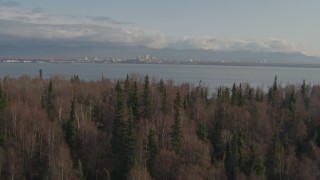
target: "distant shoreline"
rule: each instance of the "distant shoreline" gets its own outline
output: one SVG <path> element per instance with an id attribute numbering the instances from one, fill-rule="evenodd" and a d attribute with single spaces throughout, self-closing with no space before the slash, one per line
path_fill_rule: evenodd
<path id="1" fill-rule="evenodd" d="M 202 65 L 223 66 L 245 66 L 266 67 L 286 67 L 307 68 L 320 68 L 320 64 L 311 64 L 289 63 L 262 63 L 240 62 L 210 62 L 202 61 L 196 62 L 178 61 L 180 62 L 172 61 L 164 62 L 160 63 L 144 62 L 121 62 L 99 61 L 90 61 L 68 60 L 48 60 L 30 59 L 26 60 L 24 59 L 20 59 L 18 60 L 0 60 L 0 63 L 13 63 L 11 64 L 20 63 L 61 63 L 61 64 L 65 63 L 66 64 L 75 63 L 102 64 L 149 64 L 158 65 L 156 64 L 163 65 Z"/>

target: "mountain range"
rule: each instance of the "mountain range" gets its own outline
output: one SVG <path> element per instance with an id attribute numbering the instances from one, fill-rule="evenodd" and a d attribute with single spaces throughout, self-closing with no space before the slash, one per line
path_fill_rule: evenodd
<path id="1" fill-rule="evenodd" d="M 5 45 L 0 46 L 0 57 L 12 57 L 57 58 L 78 58 L 86 56 L 95 56 L 105 58 L 111 57 L 124 58 L 134 58 L 138 56 L 149 55 L 156 58 L 166 60 L 174 60 L 187 61 L 192 59 L 194 61 L 219 62 L 237 62 L 260 63 L 258 62 L 277 63 L 302 64 L 320 64 L 320 58 L 312 56 L 305 55 L 299 52 L 274 52 L 252 51 L 225 51 L 219 50 L 215 51 L 211 50 L 195 49 L 179 49 L 169 48 L 155 49 L 142 46 L 105 45 L 65 46 L 47 44 L 49 45 L 35 46 L 25 46 L 27 45 L 15 46 Z"/>

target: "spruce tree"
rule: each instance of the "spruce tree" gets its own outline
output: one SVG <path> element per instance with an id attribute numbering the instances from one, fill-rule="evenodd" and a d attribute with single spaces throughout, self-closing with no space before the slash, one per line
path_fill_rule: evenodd
<path id="1" fill-rule="evenodd" d="M 114 168 L 112 174 L 113 178 L 116 179 L 126 179 L 128 173 L 130 169 L 129 155 L 129 151 L 128 149 L 130 145 L 128 143 L 128 122 L 126 118 L 125 111 L 125 102 L 124 93 L 119 81 L 118 81 L 115 88 L 116 92 L 117 105 L 115 118 L 114 119 L 112 123 L 111 149 L 114 156 L 114 162 L 113 166 Z"/>
<path id="2" fill-rule="evenodd" d="M 135 132 L 135 126 L 133 113 L 131 107 L 129 110 L 128 116 L 127 127 L 126 142 L 127 146 L 126 147 L 125 146 L 128 160 L 128 171 L 134 166 L 136 162 L 137 150 L 138 149 L 137 142 L 137 138 Z"/>
<path id="3" fill-rule="evenodd" d="M 163 114 L 167 114 L 168 109 L 167 94 L 166 88 L 164 83 L 162 79 L 161 79 L 158 86 L 158 89 L 161 94 L 161 110 Z"/>
<path id="4" fill-rule="evenodd" d="M 83 168 L 83 166 L 81 160 L 78 160 L 78 179 L 81 180 L 85 180 L 86 179 L 84 175 Z"/>
<path id="5" fill-rule="evenodd" d="M 240 171 L 245 172 L 245 168 L 246 168 L 245 164 L 244 149 L 244 143 L 242 130 L 241 132 L 240 130 L 236 137 L 237 145 L 236 143 L 237 147 L 237 149 L 238 155 L 237 153 L 238 159 L 238 166 L 240 170 Z"/>
<path id="6" fill-rule="evenodd" d="M 272 88 L 269 89 L 268 94 L 268 98 L 270 104 L 271 102 L 272 106 L 275 106 L 277 101 L 278 95 L 278 89 L 277 76 L 275 76 L 274 81 Z"/>
<path id="7" fill-rule="evenodd" d="M 305 80 L 303 80 L 303 82 L 300 88 L 300 91 L 303 97 L 305 97 L 307 89 L 307 86 Z"/>
<path id="8" fill-rule="evenodd" d="M 1 112 L 3 112 L 7 105 L 8 99 L 7 101 L 7 96 L 4 90 L 0 84 L 0 114 L 1 116 Z M 4 128 L 3 121 L 1 117 L 0 115 L 0 144 L 1 146 L 5 140 L 5 137 L 3 132 Z"/>
<path id="9" fill-rule="evenodd" d="M 317 126 L 316 135 L 316 143 L 318 146 L 319 148 L 320 146 L 320 125 Z"/>
<path id="10" fill-rule="evenodd" d="M 262 159 L 259 157 L 257 157 L 257 160 L 255 161 L 254 170 L 255 168 L 255 173 L 259 176 L 265 176 L 266 170 L 265 166 Z"/>
<path id="11" fill-rule="evenodd" d="M 39 71 L 39 77 L 41 80 L 43 76 L 43 72 L 41 68 Z"/>
<path id="12" fill-rule="evenodd" d="M 237 150 L 236 139 L 233 138 L 231 142 L 227 143 L 226 150 L 226 156 L 225 161 L 224 163 L 227 176 L 227 179 L 230 180 L 236 180 L 237 178 L 238 171 Z"/>
<path id="13" fill-rule="evenodd" d="M 198 127 L 197 134 L 199 139 L 205 143 L 208 143 L 209 142 L 208 135 L 208 129 L 205 122 L 200 122 Z"/>
<path id="14" fill-rule="evenodd" d="M 143 98 L 143 118 L 148 119 L 150 119 L 152 116 L 152 97 L 151 90 L 149 82 L 149 76 L 147 75 L 146 74 L 144 83 Z"/>
<path id="15" fill-rule="evenodd" d="M 232 87 L 232 88 L 231 92 L 232 90 L 231 98 L 231 104 L 233 105 L 237 104 L 238 101 L 237 94 L 238 96 L 237 89 L 235 82 Z"/>
<path id="16" fill-rule="evenodd" d="M 135 122 L 138 122 L 140 120 L 141 116 L 140 102 L 140 98 L 138 90 L 137 83 L 135 80 L 133 84 L 132 91 L 130 101 L 130 108 L 131 106 L 133 117 L 134 115 Z"/>
<path id="17" fill-rule="evenodd" d="M 247 177 L 248 178 L 250 178 L 250 174 L 251 175 L 253 171 L 257 160 L 254 146 L 252 145 L 251 144 L 248 156 L 245 160 L 244 163 L 244 165 L 241 170 Z"/>
<path id="18" fill-rule="evenodd" d="M 146 152 L 146 158 L 147 168 L 149 173 L 153 178 L 155 174 L 155 164 L 156 158 L 159 152 L 158 153 L 158 148 L 157 144 L 155 131 L 152 129 L 150 129 L 147 137 Z"/>
<path id="19" fill-rule="evenodd" d="M 131 88 L 129 76 L 127 73 L 126 79 L 124 85 L 124 91 L 125 95 L 124 93 L 126 100 L 127 106 L 130 107 L 131 105 L 131 97 L 132 91 L 131 93 Z"/>
<path id="20" fill-rule="evenodd" d="M 266 159 L 265 163 L 266 171 L 268 179 L 279 179 L 280 177 L 279 169 L 280 167 L 280 157 L 281 145 L 279 141 L 278 135 L 275 132 L 272 139 L 267 149 Z"/>
<path id="21" fill-rule="evenodd" d="M 239 88 L 237 92 L 237 97 L 238 99 L 237 104 L 238 106 L 242 106 L 244 102 L 244 97 L 241 83 L 240 82 Z"/>
<path id="22" fill-rule="evenodd" d="M 212 145 L 213 145 L 212 158 L 212 163 L 214 163 L 218 160 L 223 160 L 225 149 L 225 143 L 223 142 L 222 135 L 222 122 L 224 118 L 224 111 L 222 107 L 218 107 L 218 109 L 215 114 L 213 124 L 211 129 L 209 133 L 209 139 Z"/>
<path id="23" fill-rule="evenodd" d="M 71 107 L 70 114 L 69 118 L 65 124 L 65 138 L 67 143 L 72 151 L 76 150 L 77 142 L 77 136 L 76 119 L 76 98 L 74 94 L 74 97 L 72 101 Z"/>
<path id="24" fill-rule="evenodd" d="M 44 106 L 47 112 L 47 113 L 49 120 L 53 121 L 56 115 L 55 114 L 55 106 L 54 101 L 55 97 L 54 93 L 53 84 L 52 80 L 50 79 L 45 100 L 46 100 Z"/>
<path id="25" fill-rule="evenodd" d="M 176 97 L 174 101 L 174 123 L 172 127 L 171 138 L 171 143 L 173 148 L 177 154 L 180 154 L 182 152 L 183 148 L 184 139 L 183 134 L 181 118 L 180 112 L 181 106 L 181 101 L 180 94 L 181 93 L 177 92 Z"/>
<path id="26" fill-rule="evenodd" d="M 8 99 L 7 101 L 7 96 L 2 86 L 0 84 L 0 113 L 3 109 L 4 111 L 4 109 L 7 105 Z"/>

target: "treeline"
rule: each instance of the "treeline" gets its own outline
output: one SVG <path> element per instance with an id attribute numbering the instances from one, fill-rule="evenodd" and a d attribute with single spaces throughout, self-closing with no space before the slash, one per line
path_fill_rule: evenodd
<path id="1" fill-rule="evenodd" d="M 5 77 L 0 83 L 0 179 L 161 179 L 320 179 L 320 85 L 311 86 L 303 82 L 299 85 L 279 85 L 275 76 L 274 83 L 267 92 L 260 87 L 252 87 L 248 84 L 235 84 L 231 87 L 221 87 L 213 93 L 206 87 L 200 84 L 196 86 L 186 83 L 177 85 L 172 81 L 166 81 L 131 75 L 122 80 L 114 81 L 107 79 L 96 81 L 83 81 L 74 75 L 70 80 L 58 78 L 47 79 L 23 77 L 18 79 Z"/>

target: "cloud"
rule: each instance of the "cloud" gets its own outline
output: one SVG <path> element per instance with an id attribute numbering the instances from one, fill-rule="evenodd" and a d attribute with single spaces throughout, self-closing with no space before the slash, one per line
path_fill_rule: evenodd
<path id="1" fill-rule="evenodd" d="M 4 6 L 13 7 L 19 6 L 19 3 L 14 1 L 6 0 L 0 0 L 0 6 Z"/>
<path id="2" fill-rule="evenodd" d="M 113 22 L 115 24 L 131 24 L 133 23 L 125 22 L 117 21 L 109 17 L 105 16 L 86 16 L 89 18 L 93 20 L 93 21 L 104 22 Z"/>
<path id="3" fill-rule="evenodd" d="M 53 16 L 46 13 L 40 9 L 26 10 L 16 7 L 0 7 L 0 45 L 24 43 L 26 45 L 39 43 L 39 45 L 43 44 L 58 44 L 62 46 L 77 46 L 89 45 L 114 44 L 132 46 L 144 46 L 152 48 L 162 48 L 166 47 L 186 49 L 194 48 L 212 50 L 235 50 L 258 51 L 284 52 L 298 51 L 304 45 L 282 39 L 270 38 L 261 41 L 242 39 L 229 39 L 206 37 L 189 37 L 175 38 L 169 37 L 155 30 L 139 27 L 134 24 L 130 23 L 116 21 L 109 17 L 75 16 Z M 0 4 L 10 4 L 9 1 L 0 0 Z"/>
<path id="4" fill-rule="evenodd" d="M 5 35 L 18 37 L 22 39 L 29 39 L 52 40 L 69 41 L 71 40 L 83 43 L 91 43 L 95 42 L 100 43 L 117 43 L 127 45 L 144 45 L 150 47 L 159 48 L 164 47 L 165 43 L 164 36 L 161 34 L 155 31 L 137 27 L 129 23 L 118 22 L 106 17 L 65 17 L 51 16 L 37 9 L 30 11 L 23 11 L 13 8 L 0 8 L 0 21 L 1 25 L 0 34 Z"/>
<path id="5" fill-rule="evenodd" d="M 293 42 L 286 40 L 274 38 L 269 38 L 266 40 L 261 40 L 235 39 L 212 38 L 210 37 L 184 37 L 179 40 L 173 44 L 174 47 L 183 48 L 183 49 L 188 48 L 186 49 L 198 48 L 210 50 L 221 50 L 232 51 L 236 50 L 253 51 L 257 51 L 278 52 L 290 52 L 297 51 L 303 47 L 304 45 L 300 43 Z"/>

